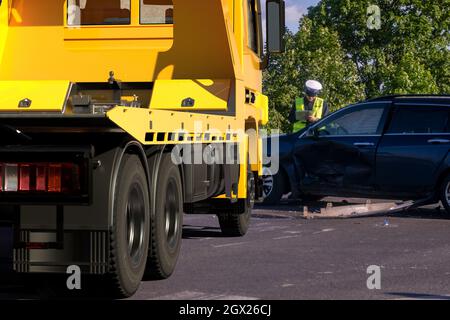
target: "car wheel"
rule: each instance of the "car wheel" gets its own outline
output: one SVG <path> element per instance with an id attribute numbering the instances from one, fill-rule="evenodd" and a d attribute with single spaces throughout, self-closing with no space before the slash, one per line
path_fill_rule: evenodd
<path id="1" fill-rule="evenodd" d="M 277 174 L 273 175 L 269 168 L 263 168 L 263 178 L 262 176 L 263 183 L 263 204 L 268 205 L 273 205 L 278 204 L 282 197 L 286 188 L 285 184 L 286 180 L 283 173 L 280 170 Z"/>
<path id="2" fill-rule="evenodd" d="M 440 199 L 445 209 L 447 214 L 450 215 L 450 175 L 448 175 L 444 180 L 441 187 L 440 194 Z"/>

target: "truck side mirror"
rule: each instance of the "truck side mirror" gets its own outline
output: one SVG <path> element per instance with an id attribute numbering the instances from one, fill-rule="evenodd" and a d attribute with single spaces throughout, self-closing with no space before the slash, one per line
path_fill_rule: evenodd
<path id="1" fill-rule="evenodd" d="M 285 0 L 267 0 L 266 5 L 266 11 L 267 19 L 266 17 L 267 29 L 266 27 L 267 35 L 267 51 L 270 53 L 283 53 L 285 49 L 284 37 L 285 27 Z"/>

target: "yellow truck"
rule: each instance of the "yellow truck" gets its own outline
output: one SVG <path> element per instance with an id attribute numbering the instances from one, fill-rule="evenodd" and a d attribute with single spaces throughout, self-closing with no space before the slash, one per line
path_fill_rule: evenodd
<path id="1" fill-rule="evenodd" d="M 262 94 L 262 71 L 270 54 L 283 51 L 284 0 L 267 0 L 267 54 L 263 54 L 261 3 L 257 0 L 0 0 L 0 224 L 6 232 L 2 236 L 4 256 L 2 272 L 60 274 L 75 266 L 85 275 L 98 275 L 114 295 L 127 297 L 135 293 L 142 279 L 161 279 L 169 277 L 174 270 L 180 250 L 183 214 L 216 214 L 223 234 L 227 236 L 243 236 L 248 228 L 253 200 L 261 195 L 262 151 L 260 127 L 268 121 L 268 98 Z"/>

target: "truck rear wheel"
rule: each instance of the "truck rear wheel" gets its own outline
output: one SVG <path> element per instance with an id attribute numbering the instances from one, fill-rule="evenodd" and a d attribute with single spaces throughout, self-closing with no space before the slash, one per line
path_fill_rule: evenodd
<path id="1" fill-rule="evenodd" d="M 230 237 L 238 237 L 243 236 L 247 233 L 250 223 L 252 209 L 254 204 L 255 196 L 255 181 L 253 173 L 251 170 L 248 170 L 247 175 L 247 199 L 239 199 L 237 204 L 236 204 L 238 208 L 244 206 L 243 213 L 236 213 L 232 212 L 228 213 L 222 213 L 218 215 L 219 224 L 223 235 Z"/>
<path id="2" fill-rule="evenodd" d="M 180 174 L 178 167 L 172 161 L 169 153 L 163 155 L 158 173 L 157 183 L 158 189 L 156 193 L 156 207 L 155 217 L 151 223 L 151 245 L 150 252 L 147 263 L 146 278 L 153 279 L 164 279 L 169 277 L 174 271 L 178 258 L 181 246 L 182 236 L 183 212 L 183 201 L 182 186 Z"/>
<path id="3" fill-rule="evenodd" d="M 109 274 L 112 278 L 112 282 L 115 295 L 121 297 L 128 297 L 134 294 L 137 290 L 144 274 L 147 257 L 149 237 L 150 204 L 148 186 L 145 172 L 138 156 L 125 154 L 120 167 L 117 182 L 115 188 L 115 196 L 113 218 L 113 225 L 110 238 L 110 270 Z"/>

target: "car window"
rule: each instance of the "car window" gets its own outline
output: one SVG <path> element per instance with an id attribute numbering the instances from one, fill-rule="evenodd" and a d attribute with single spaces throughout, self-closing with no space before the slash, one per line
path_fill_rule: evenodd
<path id="1" fill-rule="evenodd" d="M 440 133 L 450 132 L 448 124 L 449 120 L 449 108 L 441 107 L 411 106 L 400 106 L 395 111 L 388 133 L 401 134 Z"/>
<path id="2" fill-rule="evenodd" d="M 141 0 L 140 7 L 140 24 L 173 24 L 173 10 L 174 8 L 172 0 Z"/>
<path id="3" fill-rule="evenodd" d="M 334 136 L 357 135 L 373 135 L 378 133 L 380 124 L 384 111 L 384 106 L 380 106 L 380 107 L 360 109 L 343 114 L 321 124 L 317 131 L 320 136 L 325 136 L 330 135 Z"/>
<path id="4" fill-rule="evenodd" d="M 127 25 L 131 23 L 131 11 L 130 13 L 131 0 L 70 0 L 67 2 L 68 6 L 68 25 L 72 26 L 87 25 Z"/>

